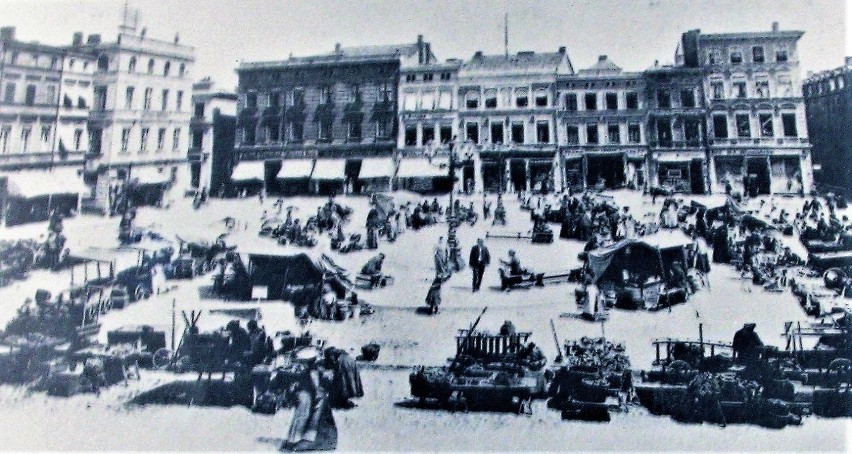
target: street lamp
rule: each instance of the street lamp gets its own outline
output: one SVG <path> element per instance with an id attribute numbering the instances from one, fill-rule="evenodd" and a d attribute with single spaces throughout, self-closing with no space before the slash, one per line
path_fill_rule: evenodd
<path id="1" fill-rule="evenodd" d="M 449 176 L 451 188 L 450 189 L 449 205 L 447 209 L 447 219 L 448 227 L 447 240 L 449 260 L 451 267 L 454 271 L 460 271 L 464 269 L 465 263 L 462 257 L 461 251 L 456 234 L 456 230 L 460 224 L 459 214 L 454 207 L 454 193 L 456 178 L 455 170 L 456 160 L 456 153 L 455 149 L 457 137 L 453 137 L 452 141 L 448 144 L 449 152 Z"/>

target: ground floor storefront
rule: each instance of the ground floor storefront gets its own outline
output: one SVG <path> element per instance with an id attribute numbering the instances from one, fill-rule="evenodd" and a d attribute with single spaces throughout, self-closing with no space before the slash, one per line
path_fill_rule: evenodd
<path id="1" fill-rule="evenodd" d="M 739 154 L 725 154 L 713 156 L 713 191 L 719 193 L 738 193 L 752 196 L 770 194 L 801 194 L 806 192 L 806 182 L 803 176 L 804 163 L 801 155 Z"/>
<path id="2" fill-rule="evenodd" d="M 9 226 L 45 221 L 49 218 L 51 212 L 55 211 L 66 218 L 74 215 L 79 212 L 81 195 L 87 193 L 88 189 L 84 184 L 78 168 L 74 167 L 61 167 L 48 170 L 21 170 L 0 174 L 0 201 L 4 225 Z"/>
<path id="3" fill-rule="evenodd" d="M 562 184 L 557 177 L 558 161 L 554 152 L 529 153 L 525 152 L 517 153 L 497 152 L 495 153 L 480 153 L 478 160 L 480 167 L 481 183 L 475 183 L 473 187 L 480 187 L 486 192 L 513 192 L 528 191 L 538 193 L 548 193 L 561 189 Z M 474 160 L 469 173 L 475 176 L 477 173 L 474 167 L 477 161 Z"/>
<path id="4" fill-rule="evenodd" d="M 178 186 L 189 188 L 192 180 L 192 168 L 186 163 L 152 163 L 110 167 L 104 166 L 93 169 L 88 169 L 83 172 L 83 180 L 88 187 L 87 196 L 81 201 L 84 210 L 110 215 L 120 213 L 130 206 L 162 206 L 168 203 L 167 197 L 172 188 Z"/>
<path id="5" fill-rule="evenodd" d="M 668 189 L 676 193 L 703 194 L 709 192 L 708 177 L 710 173 L 704 151 L 655 151 L 649 154 L 650 168 L 654 176 L 652 180 L 652 186 Z"/>

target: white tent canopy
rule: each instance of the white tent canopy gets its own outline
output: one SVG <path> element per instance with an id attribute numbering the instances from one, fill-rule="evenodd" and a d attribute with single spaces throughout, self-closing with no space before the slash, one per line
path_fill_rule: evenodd
<path id="1" fill-rule="evenodd" d="M 447 159 L 433 158 L 431 162 L 426 158 L 411 158 L 407 159 L 402 159 L 399 164 L 399 168 L 397 174 L 397 178 L 417 178 L 444 177 L 448 176 L 449 172 Z"/>
<path id="2" fill-rule="evenodd" d="M 291 159 L 282 161 L 282 166 L 277 175 L 277 178 L 285 179 L 308 178 L 311 176 L 314 166 L 314 159 Z"/>
<path id="3" fill-rule="evenodd" d="M 359 178 L 363 179 L 374 178 L 392 177 L 395 170 L 395 166 L 392 158 L 388 157 L 384 157 L 380 158 L 363 158 L 359 174 Z"/>
<path id="4" fill-rule="evenodd" d="M 8 191 L 11 195 L 27 198 L 46 196 L 53 194 L 80 194 L 90 191 L 78 174 L 76 168 L 56 168 L 48 171 L 20 171 L 1 174 L 8 178 Z"/>
<path id="5" fill-rule="evenodd" d="M 345 173 L 346 159 L 318 159 L 315 164 L 312 176 L 310 177 L 314 180 L 345 180 Z"/>
<path id="6" fill-rule="evenodd" d="M 249 182 L 253 180 L 261 182 L 265 180 L 265 165 L 264 161 L 249 161 L 245 162 L 241 162 L 236 165 L 232 171 L 231 180 L 235 182 Z"/>
<path id="7" fill-rule="evenodd" d="M 170 182 L 171 178 L 170 172 L 165 170 L 161 170 L 155 167 L 136 167 L 131 170 L 131 179 L 137 179 L 140 184 L 164 184 Z"/>

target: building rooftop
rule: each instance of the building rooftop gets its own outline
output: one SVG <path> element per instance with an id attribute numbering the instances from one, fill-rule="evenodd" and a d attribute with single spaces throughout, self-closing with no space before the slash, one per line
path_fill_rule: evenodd
<path id="1" fill-rule="evenodd" d="M 616 65 L 615 63 L 608 59 L 607 55 L 600 55 L 596 63 L 588 68 L 578 70 L 578 75 L 585 76 L 616 75 L 622 73 L 622 68 Z"/>
<path id="2" fill-rule="evenodd" d="M 524 51 L 509 55 L 485 55 L 480 51 L 475 53 L 471 59 L 462 63 L 461 71 L 476 72 L 486 71 L 491 72 L 522 72 L 555 73 L 560 72 L 568 74 L 573 74 L 573 68 L 564 47 L 561 47 L 558 52 L 548 53 L 537 53 L 530 51 Z"/>

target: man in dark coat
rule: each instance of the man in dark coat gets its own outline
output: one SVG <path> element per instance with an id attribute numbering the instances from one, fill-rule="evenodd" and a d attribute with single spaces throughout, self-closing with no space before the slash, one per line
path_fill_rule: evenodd
<path id="1" fill-rule="evenodd" d="M 238 320 L 232 320 L 227 324 L 226 329 L 228 333 L 228 355 L 229 361 L 236 363 L 244 363 L 244 354 L 250 350 L 251 346 L 251 340 L 247 331 L 241 327 Z"/>
<path id="2" fill-rule="evenodd" d="M 746 323 L 741 329 L 736 332 L 733 339 L 732 346 L 736 360 L 740 363 L 747 365 L 752 364 L 758 357 L 760 348 L 763 344 L 760 338 L 754 330 L 757 324 L 753 323 Z"/>
<path id="3" fill-rule="evenodd" d="M 383 277 L 382 268 L 385 256 L 383 253 L 379 253 L 378 255 L 370 259 L 362 268 L 361 273 L 370 278 L 371 284 L 373 287 L 377 286 Z"/>
<path id="4" fill-rule="evenodd" d="M 325 367 L 333 371 L 334 374 L 329 392 L 330 402 L 332 408 L 351 408 L 356 405 L 350 399 L 363 397 L 364 393 L 359 371 L 355 361 L 346 351 L 334 347 L 330 347 L 325 350 Z"/>
<path id="5" fill-rule="evenodd" d="M 485 269 L 490 263 L 490 254 L 482 238 L 479 238 L 476 245 L 472 247 L 469 259 L 469 265 L 473 273 L 472 290 L 474 292 L 478 291 L 481 285 L 482 279 Z"/>

